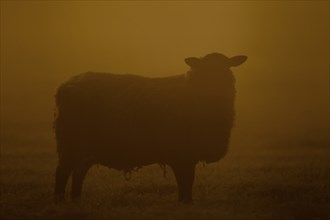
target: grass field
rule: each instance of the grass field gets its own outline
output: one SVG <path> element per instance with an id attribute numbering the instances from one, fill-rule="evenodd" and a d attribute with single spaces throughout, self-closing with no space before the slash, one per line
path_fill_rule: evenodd
<path id="1" fill-rule="evenodd" d="M 54 143 L 50 141 L 35 142 L 31 141 L 22 143 L 15 142 L 3 144 L 1 148 L 1 210 L 0 219 L 151 219 L 289 219 L 330 219 L 330 152 L 328 146 L 269 146 L 265 145 L 256 147 L 244 146 L 246 150 L 239 150 L 237 146 L 232 146 L 230 152 L 225 159 L 217 163 L 207 165 L 199 164 L 197 168 L 194 189 L 194 204 L 190 205 L 178 204 L 176 184 L 171 170 L 167 168 L 168 174 L 165 179 L 159 165 L 148 166 L 134 173 L 129 181 L 125 180 L 122 172 L 100 166 L 94 166 L 89 172 L 85 181 L 82 200 L 75 203 L 69 200 L 60 204 L 53 203 L 52 198 L 54 179 L 54 171 L 56 164 L 56 153 Z"/>

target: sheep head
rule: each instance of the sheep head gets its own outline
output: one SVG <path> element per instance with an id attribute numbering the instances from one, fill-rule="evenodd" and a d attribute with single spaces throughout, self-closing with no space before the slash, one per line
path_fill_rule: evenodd
<path id="1" fill-rule="evenodd" d="M 239 66 L 247 60 L 247 56 L 240 55 L 229 58 L 223 54 L 217 53 L 211 53 L 201 58 L 191 57 L 185 59 L 186 64 L 190 66 L 191 70 L 188 73 L 189 76 L 194 78 L 201 79 L 211 79 L 213 80 L 220 77 L 224 77 L 229 74 L 231 75 L 230 67 Z"/>
<path id="2" fill-rule="evenodd" d="M 188 65 L 194 70 L 199 71 L 197 70 L 208 71 L 219 71 L 223 70 L 228 69 L 233 66 L 238 66 L 245 62 L 247 60 L 247 56 L 240 55 L 229 58 L 226 56 L 222 54 L 218 53 L 207 54 L 206 56 L 201 58 L 191 57 L 185 59 L 186 64 Z"/>

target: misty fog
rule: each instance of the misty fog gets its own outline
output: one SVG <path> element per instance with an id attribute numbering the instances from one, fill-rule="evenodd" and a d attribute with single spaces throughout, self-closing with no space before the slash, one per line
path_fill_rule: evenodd
<path id="1" fill-rule="evenodd" d="M 222 53 L 230 57 L 236 55 L 247 55 L 250 59 L 239 68 L 232 68 L 237 80 L 236 119 L 233 138 L 233 142 L 255 141 L 256 144 L 264 142 L 311 143 L 327 143 L 329 139 L 329 1 L 232 1 L 208 1 L 135 2 L 131 1 L 120 2 L 114 1 L 89 2 L 69 1 L 65 2 L 17 1 L 1 1 L 1 118 L 2 142 L 17 138 L 40 137 L 52 137 L 52 125 L 54 109 L 54 95 L 58 86 L 72 76 L 86 71 L 108 72 L 122 74 L 127 73 L 153 77 L 180 74 L 189 70 L 183 59 L 193 56 L 200 57 L 212 52 Z"/>

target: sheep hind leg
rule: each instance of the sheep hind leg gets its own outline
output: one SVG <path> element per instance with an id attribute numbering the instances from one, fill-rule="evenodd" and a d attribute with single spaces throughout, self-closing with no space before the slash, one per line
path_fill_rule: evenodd
<path id="1" fill-rule="evenodd" d="M 74 200 L 79 200 L 81 196 L 82 188 L 85 177 L 89 169 L 92 165 L 90 164 L 83 164 L 76 167 L 73 172 L 72 179 L 72 184 L 71 199 Z"/>
<path id="2" fill-rule="evenodd" d="M 173 171 L 177 182 L 178 188 L 178 194 L 179 202 L 182 203 L 192 203 L 192 191 L 193 183 L 195 175 L 195 163 L 184 163 L 180 164 L 177 164 L 172 166 Z"/>
<path id="3" fill-rule="evenodd" d="M 72 171 L 72 167 L 67 165 L 68 166 L 58 165 L 56 169 L 55 180 L 55 193 L 54 191 L 55 197 L 55 201 L 60 201 L 64 200 L 65 194 L 65 190 L 70 174 L 71 176 Z"/>

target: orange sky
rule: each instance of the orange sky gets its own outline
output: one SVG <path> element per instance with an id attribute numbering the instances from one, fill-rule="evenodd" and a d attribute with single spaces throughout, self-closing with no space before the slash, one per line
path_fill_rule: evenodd
<path id="1" fill-rule="evenodd" d="M 260 135 L 266 132 L 277 135 L 310 135 L 314 138 L 328 138 L 329 120 L 329 1 L 323 1 L 173 1 L 169 2 L 129 1 L 122 2 L 106 1 L 95 2 L 83 1 L 1 1 L 1 120 L 6 126 L 14 123 L 29 126 L 50 123 L 52 119 L 53 97 L 57 86 L 72 75 L 90 70 L 103 72 L 128 73 L 151 76 L 172 75 L 185 72 L 188 68 L 182 60 L 189 56 L 202 56 L 211 52 L 221 52 L 229 56 L 243 54 L 249 56 L 248 62 L 234 70 L 237 80 L 237 130 L 243 133 L 251 129 Z"/>

